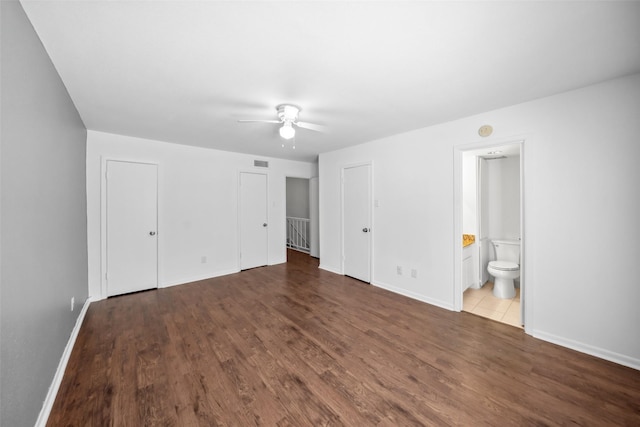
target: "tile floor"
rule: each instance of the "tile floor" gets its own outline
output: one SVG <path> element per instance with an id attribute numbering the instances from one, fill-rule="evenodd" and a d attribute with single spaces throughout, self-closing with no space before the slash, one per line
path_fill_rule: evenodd
<path id="1" fill-rule="evenodd" d="M 480 316 L 518 327 L 521 327 L 519 319 L 520 317 L 520 289 L 516 287 L 516 296 L 512 299 L 500 299 L 493 296 L 492 292 L 493 286 L 493 282 L 488 282 L 480 289 L 467 289 L 463 295 L 463 310 Z"/>

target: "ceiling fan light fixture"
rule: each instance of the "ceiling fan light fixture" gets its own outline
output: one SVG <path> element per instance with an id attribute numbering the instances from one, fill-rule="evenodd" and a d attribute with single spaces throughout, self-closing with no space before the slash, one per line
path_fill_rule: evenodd
<path id="1" fill-rule="evenodd" d="M 295 130 L 293 127 L 291 122 L 285 122 L 281 128 L 279 129 L 279 133 L 281 137 L 288 140 L 294 137 L 295 135 Z"/>

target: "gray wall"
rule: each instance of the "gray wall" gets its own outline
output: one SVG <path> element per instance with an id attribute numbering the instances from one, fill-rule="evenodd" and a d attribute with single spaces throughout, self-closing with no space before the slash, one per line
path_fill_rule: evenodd
<path id="1" fill-rule="evenodd" d="M 309 179 L 286 177 L 286 216 L 291 217 L 302 218 L 309 219 Z"/>
<path id="2" fill-rule="evenodd" d="M 0 426 L 33 426 L 37 419 L 67 342 L 81 308 L 87 297 L 86 150 L 86 130 L 80 117 L 54 67 L 19 3 L 2 0 L 0 4 L 1 26 L 1 123 L 0 276 L 1 326 L 0 375 L 1 399 Z M 75 297 L 76 305 L 73 313 L 70 308 L 71 297 Z"/>

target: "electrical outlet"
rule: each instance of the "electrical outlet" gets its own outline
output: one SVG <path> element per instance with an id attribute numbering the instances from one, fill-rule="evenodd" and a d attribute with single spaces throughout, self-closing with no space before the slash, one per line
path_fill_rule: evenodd
<path id="1" fill-rule="evenodd" d="M 417 278 L 417 271 L 416 269 L 412 269 L 411 272 L 411 277 L 413 278 Z"/>
<path id="2" fill-rule="evenodd" d="M 73 313 L 74 309 L 75 301 L 75 297 L 72 297 L 71 300 L 71 310 Z"/>
<path id="3" fill-rule="evenodd" d="M 397 275 L 402 275 L 402 268 L 401 266 L 397 266 Z"/>

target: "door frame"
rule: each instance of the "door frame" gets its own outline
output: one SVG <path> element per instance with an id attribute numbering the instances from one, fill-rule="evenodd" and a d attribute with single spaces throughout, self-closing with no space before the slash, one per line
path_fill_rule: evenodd
<path id="1" fill-rule="evenodd" d="M 374 271 L 373 264 L 375 228 L 373 211 L 374 205 L 373 199 L 374 189 L 374 182 L 373 178 L 374 174 L 374 164 L 372 160 L 359 162 L 346 164 L 341 167 L 341 176 L 340 180 L 341 190 L 341 196 L 340 201 L 341 205 L 340 210 L 341 219 L 340 223 L 341 243 L 341 254 L 340 258 L 341 262 L 341 274 L 345 276 L 345 220 L 344 209 L 345 205 L 344 196 L 344 178 L 346 169 L 364 166 L 370 166 L 368 179 L 369 189 L 369 229 L 370 236 L 369 247 L 369 283 L 374 283 Z"/>
<path id="2" fill-rule="evenodd" d="M 107 282 L 106 278 L 107 268 L 107 165 L 109 161 L 113 161 L 156 166 L 156 251 L 156 288 L 160 287 L 161 268 L 159 259 L 162 237 L 160 222 L 160 212 L 159 208 L 160 204 L 160 162 L 151 160 L 143 160 L 106 156 L 101 156 L 100 181 L 101 179 L 100 192 L 100 202 L 101 206 L 100 213 L 100 299 L 107 299 Z"/>
<path id="3" fill-rule="evenodd" d="M 266 179 L 266 207 L 265 205 L 267 220 L 267 252 L 266 256 L 267 260 L 267 265 L 270 265 L 269 249 L 271 221 L 269 205 L 270 201 L 269 194 L 269 173 L 266 171 L 260 170 L 240 169 L 237 174 L 237 258 L 237 270 L 238 272 L 242 271 L 241 253 L 242 249 L 242 240 L 241 236 L 242 230 L 241 218 L 242 208 L 241 203 L 242 199 L 241 190 L 241 174 L 246 173 L 261 175 L 264 175 Z M 285 201 L 285 210 L 286 208 L 286 199 Z M 285 192 L 286 190 L 286 182 L 285 184 Z"/>
<path id="4" fill-rule="evenodd" d="M 284 191 L 284 217 L 285 221 L 284 246 L 286 251 L 287 245 L 286 239 L 288 231 L 286 226 L 287 214 L 287 187 L 286 182 L 288 178 L 300 179 L 304 179 L 308 181 L 308 187 L 309 198 L 307 201 L 309 209 L 309 232 L 310 236 L 309 241 L 310 248 L 309 255 L 319 259 L 319 244 L 317 256 L 311 255 L 312 252 L 314 252 L 311 244 L 312 239 L 311 236 L 314 233 L 310 230 L 315 227 L 319 230 L 319 215 L 313 215 L 312 208 L 311 198 L 312 200 L 311 181 L 314 179 L 318 180 L 318 175 L 310 177 L 303 175 L 295 175 L 285 174 L 284 178 L 285 182 Z M 319 191 L 316 195 L 316 205 L 319 205 Z M 318 231 L 316 238 L 316 242 L 319 237 L 319 233 Z M 285 253 L 285 263 L 287 257 Z"/>
<path id="5" fill-rule="evenodd" d="M 319 248 L 320 246 L 319 237 L 319 178 L 320 177 L 317 176 L 309 178 L 309 203 L 310 229 L 310 256 L 314 257 L 319 259 Z M 315 185 L 311 183 L 315 181 Z M 315 187 L 315 191 L 311 189 Z"/>
<path id="6" fill-rule="evenodd" d="M 453 244 L 454 250 L 454 266 L 453 307 L 454 311 L 462 311 L 463 288 L 462 281 L 462 258 L 463 254 L 461 241 L 462 231 L 462 160 L 464 152 L 504 145 L 519 144 L 520 148 L 520 238 L 520 254 L 521 258 L 520 269 L 521 304 L 521 321 L 524 326 L 525 332 L 530 333 L 533 327 L 533 314 L 531 307 L 533 300 L 533 291 L 529 283 L 525 284 L 527 263 L 525 263 L 526 232 L 524 211 L 526 198 L 525 189 L 525 172 L 524 163 L 526 143 L 532 139 L 529 134 L 497 139 L 490 138 L 486 141 L 468 143 L 455 146 L 453 150 L 454 158 L 454 226 Z"/>

